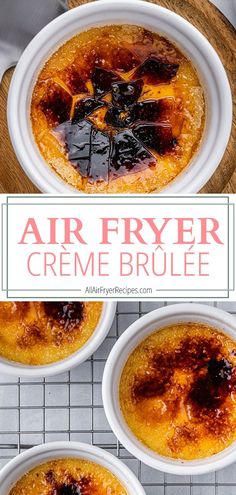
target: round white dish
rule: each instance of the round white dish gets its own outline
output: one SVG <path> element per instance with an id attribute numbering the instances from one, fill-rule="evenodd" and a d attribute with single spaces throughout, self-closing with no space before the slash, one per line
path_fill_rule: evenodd
<path id="1" fill-rule="evenodd" d="M 18 377 L 20 376 L 25 377 L 25 376 L 32 377 L 47 377 L 63 373 L 77 366 L 87 360 L 97 349 L 105 339 L 111 327 L 114 317 L 116 309 L 116 303 L 110 302 L 105 302 L 103 305 L 102 312 L 97 326 L 94 332 L 86 343 L 76 352 L 64 359 L 47 365 L 33 366 L 26 365 L 5 359 L 0 357 L 0 373 L 7 374 Z"/>
<path id="2" fill-rule="evenodd" d="M 222 452 L 208 458 L 192 461 L 187 461 L 177 460 L 158 455 L 139 441 L 129 428 L 123 416 L 119 402 L 119 386 L 121 374 L 128 357 L 137 346 L 141 342 L 154 331 L 179 322 L 201 322 L 206 323 L 221 330 L 236 340 L 236 318 L 228 313 L 211 306 L 206 305 L 186 303 L 167 306 L 149 313 L 136 321 L 121 336 L 113 348 L 108 358 L 104 372 L 102 389 L 104 409 L 109 423 L 113 431 L 119 440 L 129 452 L 146 464 L 155 469 L 178 475 L 198 475 L 221 469 L 230 464 L 236 461 L 236 442 Z"/>
<path id="3" fill-rule="evenodd" d="M 10 88 L 8 100 L 8 122 L 11 139 L 19 161 L 26 173 L 35 185 L 44 193 L 78 193 L 56 175 L 45 162 L 38 149 L 33 136 L 30 119 L 30 105 L 33 88 L 40 70 L 53 52 L 70 38 L 80 32 L 99 25 L 130 23 L 140 25 L 164 35 L 178 46 L 191 59 L 197 70 L 205 91 L 207 110 L 206 124 L 203 138 L 198 151 L 188 167 L 172 182 L 161 192 L 166 193 L 197 193 L 210 178 L 218 166 L 226 149 L 232 126 L 232 97 L 230 87 L 225 70 L 216 52 L 204 36 L 191 24 L 181 17 L 169 10 L 142 0 L 99 0 L 99 2 L 92 2 L 69 11 L 48 24 L 32 41 L 23 54 L 16 68 Z"/>
<path id="4" fill-rule="evenodd" d="M 126 465 L 114 456 L 102 449 L 83 443 L 62 441 L 56 442 L 48 443 L 32 448 L 16 457 L 3 468 L 0 473 L 0 479 L 1 493 L 8 495 L 15 483 L 25 474 L 39 465 L 53 460 L 65 458 L 82 458 L 101 465 L 112 472 L 120 481 L 126 489 L 129 495 L 145 495 L 144 490 L 135 476 Z"/>

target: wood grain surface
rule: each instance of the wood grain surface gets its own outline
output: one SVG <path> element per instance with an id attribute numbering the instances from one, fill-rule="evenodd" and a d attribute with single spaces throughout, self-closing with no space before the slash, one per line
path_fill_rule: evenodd
<path id="1" fill-rule="evenodd" d="M 218 9 L 207 0 L 151 0 L 157 4 L 166 7 L 183 16 L 199 29 L 209 40 L 218 53 L 227 71 L 234 97 L 234 118 L 231 137 L 227 150 L 220 165 L 214 175 L 202 191 L 205 193 L 236 193 L 236 80 L 236 32 L 234 28 Z M 12 69 L 5 74 L 0 89 L 0 193 L 34 193 L 39 192 L 27 177 L 21 168 L 16 157 L 11 144 L 7 127 L 6 114 L 7 96 L 10 82 L 13 71 Z M 87 0 L 69 0 L 71 8 L 87 2 Z"/>

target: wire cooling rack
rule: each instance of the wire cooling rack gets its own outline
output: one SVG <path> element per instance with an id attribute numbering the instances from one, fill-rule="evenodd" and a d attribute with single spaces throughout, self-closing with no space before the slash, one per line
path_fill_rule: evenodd
<path id="1" fill-rule="evenodd" d="M 187 476 L 181 477 L 165 474 L 145 466 L 127 452 L 112 433 L 106 420 L 102 404 L 101 391 L 101 384 L 103 371 L 107 357 L 112 347 L 119 336 L 130 324 L 147 312 L 164 305 L 159 303 L 131 303 L 127 302 L 118 304 L 116 315 L 112 328 L 107 338 L 92 358 L 72 371 L 59 376 L 45 379 L 17 379 L 1 375 L 0 380 L 0 467 L 4 466 L 8 461 L 21 452 L 35 445 L 51 441 L 62 440 L 70 440 L 88 442 L 105 449 L 117 456 L 131 468 L 144 486 L 147 495 L 236 495 L 236 465 L 232 466 L 219 472 L 201 476 Z M 220 303 L 215 305 L 236 314 L 236 303 Z"/>

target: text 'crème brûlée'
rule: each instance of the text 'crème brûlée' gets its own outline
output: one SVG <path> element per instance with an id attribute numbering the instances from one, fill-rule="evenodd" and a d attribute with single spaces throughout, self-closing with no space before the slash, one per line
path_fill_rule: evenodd
<path id="1" fill-rule="evenodd" d="M 106 193 L 148 193 L 161 190 L 180 174 L 190 162 L 197 150 L 203 134 L 205 118 L 205 107 L 204 92 L 193 64 L 173 43 L 163 37 L 140 26 L 128 25 L 114 25 L 92 28 L 75 36 L 58 49 L 46 63 L 38 76 L 32 97 L 31 108 L 31 117 L 33 133 L 40 152 L 47 163 L 67 184 L 80 191 L 87 193 L 101 192 Z"/>
<path id="2" fill-rule="evenodd" d="M 21 479 L 16 484 L 11 490 L 10 495 L 128 495 L 127 491 L 121 484 L 119 480 L 110 471 L 98 464 L 82 459 L 69 458 L 67 459 L 60 459 L 43 464 L 37 467 L 28 473 Z"/>
<path id="3" fill-rule="evenodd" d="M 181 323 L 160 330 L 147 337 L 130 355 L 123 370 L 120 382 L 120 402 L 123 415 L 128 425 L 136 437 L 143 443 L 151 449 L 162 456 L 186 460 L 191 460 L 209 457 L 221 451 L 232 444 L 236 439 L 236 344 L 233 339 L 216 329 L 202 323 Z"/>
<path id="4" fill-rule="evenodd" d="M 55 362 L 63 359 L 69 356 L 81 348 L 90 338 L 93 334 L 98 324 L 101 315 L 103 304 L 98 302 L 68 302 L 60 301 L 58 302 L 0 302 L 0 356 L 9 360 L 29 365 L 43 365 Z"/>

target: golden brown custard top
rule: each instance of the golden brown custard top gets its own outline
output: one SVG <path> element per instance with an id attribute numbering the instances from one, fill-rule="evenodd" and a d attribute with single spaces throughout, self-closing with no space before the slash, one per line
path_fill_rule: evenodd
<path id="1" fill-rule="evenodd" d="M 213 454 L 221 450 L 236 439 L 236 413 L 235 409 L 236 391 L 236 347 L 235 342 L 225 335 L 203 324 L 194 324 L 190 323 L 175 326 L 164 329 L 150 337 L 139 346 L 128 361 L 122 374 L 120 395 L 122 410 L 130 426 L 147 445 L 164 455 L 189 459 L 203 457 Z M 158 433 L 163 435 L 163 444 L 161 449 L 157 435 Z M 139 433 L 138 429 L 138 423 L 142 425 Z M 141 366 L 141 355 L 144 360 Z"/>
<path id="2" fill-rule="evenodd" d="M 81 459 L 59 459 L 56 461 L 52 461 L 37 467 L 23 477 L 11 490 L 10 495 L 128 495 L 127 492 L 116 477 L 109 471 L 101 466 L 92 462 Z"/>
<path id="3" fill-rule="evenodd" d="M 204 101 L 196 72 L 184 55 L 171 43 L 164 38 L 141 27 L 140 26 L 108 26 L 93 28 L 69 41 L 52 56 L 40 74 L 33 94 L 31 114 L 34 133 L 41 151 L 58 172 L 65 174 L 64 165 L 59 149 L 63 150 L 63 154 L 79 176 L 81 181 L 80 188 L 88 182 L 93 187 L 103 183 L 105 188 L 116 179 L 149 170 L 162 169 L 163 164 L 174 160 L 181 170 L 183 155 L 188 162 L 200 141 L 204 120 Z M 194 133 L 194 142 L 189 138 L 185 148 L 186 131 Z M 54 156 L 46 150 L 50 142 L 55 152 Z"/>
<path id="4" fill-rule="evenodd" d="M 71 302 L 60 301 L 56 302 L 12 302 L 0 303 L 0 356 L 4 357 L 8 359 L 26 364 L 47 364 L 64 358 L 76 351 L 90 338 L 96 327 L 100 317 L 102 308 L 102 303 Z"/>

